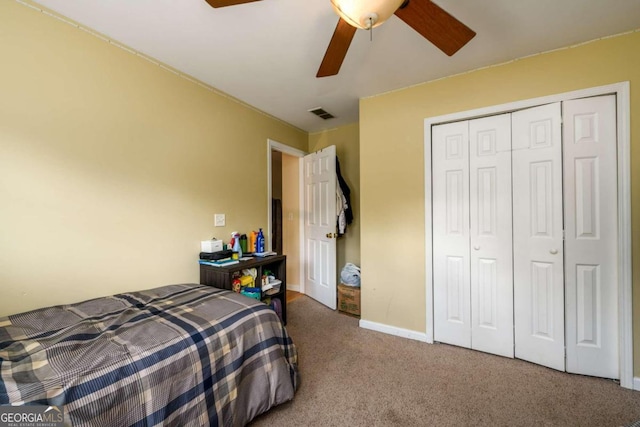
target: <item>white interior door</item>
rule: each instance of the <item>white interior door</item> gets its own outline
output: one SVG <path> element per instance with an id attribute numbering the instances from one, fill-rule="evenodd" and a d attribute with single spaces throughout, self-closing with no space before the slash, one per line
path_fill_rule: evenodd
<path id="1" fill-rule="evenodd" d="M 514 262 L 515 357 L 563 371 L 565 367 L 565 358 L 563 238 L 561 109 L 560 102 L 512 113 L 513 214 Z"/>
<path id="2" fill-rule="evenodd" d="M 304 232 L 305 250 L 305 293 L 335 311 L 337 303 L 336 246 L 337 227 L 336 204 L 336 155 L 335 146 L 331 146 L 304 157 L 304 178 L 305 228 Z"/>
<path id="3" fill-rule="evenodd" d="M 465 347 L 471 347 L 470 271 L 469 222 L 469 178 L 468 121 L 435 126 L 433 128 L 432 150 L 433 162 L 433 234 L 434 308 L 434 340 Z"/>
<path id="4" fill-rule="evenodd" d="M 619 378 L 618 351 L 617 219 L 616 97 L 612 95 L 563 102 L 564 134 L 564 180 L 566 236 L 565 249 L 566 278 L 567 372 L 610 378 Z"/>
<path id="5" fill-rule="evenodd" d="M 513 299 L 511 169 L 511 127 L 510 114 L 503 114 L 469 121 L 470 197 L 470 246 L 471 322 L 471 340 L 473 349 L 508 357 L 514 357 L 513 326 Z"/>

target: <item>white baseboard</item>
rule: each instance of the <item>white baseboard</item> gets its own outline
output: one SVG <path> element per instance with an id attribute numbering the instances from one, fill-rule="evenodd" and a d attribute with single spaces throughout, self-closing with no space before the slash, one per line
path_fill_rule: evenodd
<path id="1" fill-rule="evenodd" d="M 633 389 L 639 391 L 640 391 L 640 377 L 634 377 L 633 382 Z"/>
<path id="2" fill-rule="evenodd" d="M 360 320 L 358 325 L 362 328 L 368 329 L 384 333 L 401 337 L 415 340 L 423 342 L 427 341 L 426 333 L 419 332 L 415 331 L 392 326 L 387 325 L 375 322 L 364 320 Z"/>
<path id="3" fill-rule="evenodd" d="M 287 283 L 286 288 L 287 286 L 287 290 L 291 291 L 300 292 L 300 285 L 298 284 L 291 284 Z"/>

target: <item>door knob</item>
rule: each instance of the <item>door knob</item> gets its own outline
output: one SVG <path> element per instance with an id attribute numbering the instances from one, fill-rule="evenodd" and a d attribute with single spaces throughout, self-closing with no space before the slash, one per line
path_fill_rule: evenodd
<path id="1" fill-rule="evenodd" d="M 474 246 L 474 250 L 476 250 L 476 251 L 480 249 L 480 246 L 476 246 L 478 245 Z"/>
<path id="2" fill-rule="evenodd" d="M 551 248 L 550 253 L 554 255 L 558 253 L 558 250 L 556 249 L 552 249 Z"/>
<path id="3" fill-rule="evenodd" d="M 328 238 L 332 238 L 337 237 L 337 234 L 335 233 L 327 233 L 326 236 Z"/>

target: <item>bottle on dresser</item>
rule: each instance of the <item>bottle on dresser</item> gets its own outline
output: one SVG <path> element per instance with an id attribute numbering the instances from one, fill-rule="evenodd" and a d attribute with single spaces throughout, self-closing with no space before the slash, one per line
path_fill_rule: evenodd
<path id="1" fill-rule="evenodd" d="M 263 228 L 260 228 L 257 236 L 256 243 L 256 252 L 261 253 L 265 252 L 265 248 L 264 235 L 262 229 Z"/>

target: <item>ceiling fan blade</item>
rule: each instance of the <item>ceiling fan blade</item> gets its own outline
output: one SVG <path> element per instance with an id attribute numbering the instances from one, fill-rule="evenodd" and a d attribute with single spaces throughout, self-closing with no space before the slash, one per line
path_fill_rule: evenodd
<path id="1" fill-rule="evenodd" d="M 430 0 L 409 0 L 407 4 L 397 10 L 394 14 L 397 16 L 428 40 L 445 53 L 450 56 L 454 54 L 474 37 L 476 33 Z"/>
<path id="2" fill-rule="evenodd" d="M 255 1 L 261 1 L 259 0 L 206 0 L 207 3 L 214 8 L 224 7 L 229 6 L 240 4 L 247 3 Z"/>
<path id="3" fill-rule="evenodd" d="M 335 75 L 338 73 L 356 31 L 356 28 L 347 23 L 346 21 L 340 18 L 337 25 L 319 69 L 316 77 L 323 77 Z"/>

